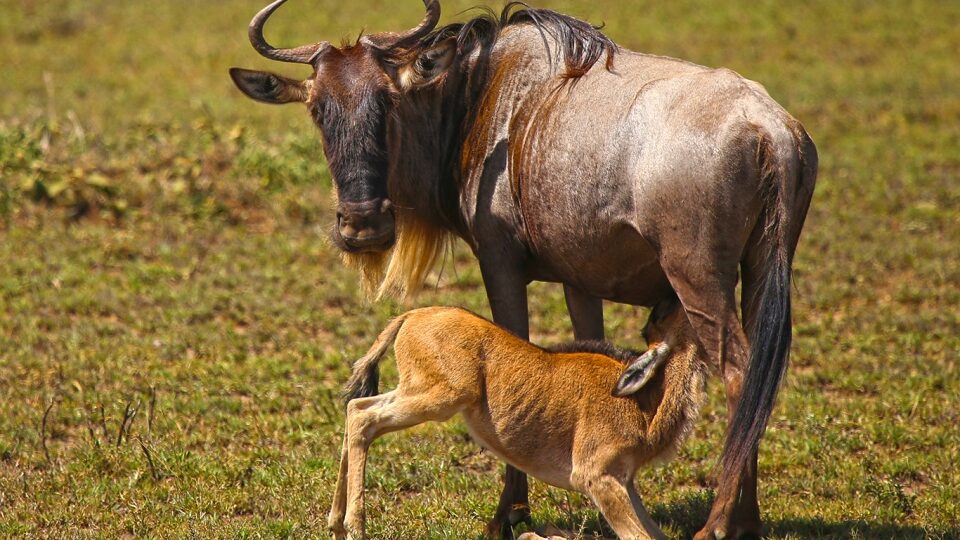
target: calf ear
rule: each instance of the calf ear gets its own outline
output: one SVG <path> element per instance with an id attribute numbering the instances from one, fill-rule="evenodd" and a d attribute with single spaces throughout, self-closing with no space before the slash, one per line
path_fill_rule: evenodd
<path id="1" fill-rule="evenodd" d="M 298 81 L 268 72 L 250 70 L 238 68 L 230 68 L 230 75 L 236 85 L 244 94 L 257 101 L 270 104 L 282 104 L 298 102 L 307 102 L 311 81 Z"/>
<path id="2" fill-rule="evenodd" d="M 652 379 L 657 369 L 669 356 L 669 347 L 665 344 L 661 343 L 658 347 L 651 349 L 630 363 L 623 371 L 612 393 L 616 397 L 622 397 L 630 395 L 638 391 Z"/>

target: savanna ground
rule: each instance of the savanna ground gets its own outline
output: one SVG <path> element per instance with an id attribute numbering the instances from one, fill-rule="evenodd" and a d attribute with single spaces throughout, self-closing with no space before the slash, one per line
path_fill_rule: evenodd
<path id="1" fill-rule="evenodd" d="M 245 24 L 265 0 L 132 2 L 101 0 L 0 0 L 2 63 L 0 114 L 0 537 L 294 538 L 323 536 L 344 416 L 335 395 L 349 368 L 400 304 L 367 304 L 326 240 L 331 194 L 317 134 L 301 108 L 262 107 L 241 97 L 226 76 L 228 66 L 268 67 L 305 77 L 303 68 L 268 65 L 246 44 Z M 960 120 L 960 3 L 933 0 L 905 2 L 636 2 L 540 1 L 536 3 L 598 22 L 623 46 L 736 70 L 760 82 L 810 129 L 821 151 L 821 176 L 796 263 L 793 364 L 761 450 L 761 502 L 772 538 L 960 538 Z M 495 506 L 501 466 L 468 442 L 463 426 L 454 422 L 387 437 L 373 447 L 368 475 L 370 531 L 377 538 L 477 538 Z M 711 498 L 711 472 L 721 445 L 724 411 L 717 381 L 693 437 L 673 464 L 641 474 L 638 485 L 656 519 L 675 537 L 688 538 L 704 522 Z M 423 14 L 418 2 L 293 0 L 268 27 L 273 41 L 291 44 L 411 26 Z M 467 249 L 460 245 L 416 304 L 455 304 L 488 313 L 478 272 Z M 589 531 L 604 529 L 586 498 L 533 483 L 534 519 Z M 571 336 L 558 285 L 531 285 L 533 340 L 553 344 Z M 609 305 L 606 325 L 612 340 L 639 347 L 645 310 Z M 475 0 L 446 0 L 444 21 L 470 6 Z"/>

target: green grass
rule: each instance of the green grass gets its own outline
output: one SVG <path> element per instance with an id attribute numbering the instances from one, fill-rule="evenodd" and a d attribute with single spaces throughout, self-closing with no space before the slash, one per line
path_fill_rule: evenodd
<path id="1" fill-rule="evenodd" d="M 295 538 L 323 536 L 343 420 L 336 387 L 399 305 L 365 303 L 326 239 L 331 196 L 318 138 L 302 109 L 258 106 L 235 92 L 225 70 L 230 66 L 267 67 L 298 76 L 304 69 L 262 62 L 245 41 L 245 25 L 262 2 L 138 2 L 2 1 L 0 103 L 0 537 Z M 773 538 L 960 538 L 960 127 L 959 4 L 933 1 L 743 3 L 542 1 L 537 4 L 606 23 L 608 33 L 626 47 L 730 67 L 760 82 L 808 127 L 820 149 L 821 175 L 796 263 L 795 336 L 791 370 L 761 450 L 761 505 Z M 468 442 L 463 426 L 455 422 L 389 436 L 374 446 L 368 475 L 370 532 L 376 538 L 477 538 L 495 505 L 500 464 Z M 708 403 L 691 441 L 671 465 L 642 473 L 638 486 L 655 518 L 675 537 L 688 538 L 704 522 L 711 501 L 711 472 L 721 444 L 724 412 L 720 385 L 713 379 Z M 294 0 L 267 29 L 270 38 L 290 44 L 412 25 L 420 17 L 419 3 L 372 0 L 339 5 Z M 425 292 L 415 303 L 460 305 L 488 314 L 478 271 L 465 247 L 445 264 L 442 286 Z M 533 483 L 534 519 L 589 531 L 603 530 L 596 512 L 583 497 Z M 571 336 L 558 285 L 531 285 L 533 340 L 553 344 Z M 618 343 L 638 346 L 645 310 L 610 305 L 607 332 Z M 475 2 L 445 1 L 445 21 Z"/>

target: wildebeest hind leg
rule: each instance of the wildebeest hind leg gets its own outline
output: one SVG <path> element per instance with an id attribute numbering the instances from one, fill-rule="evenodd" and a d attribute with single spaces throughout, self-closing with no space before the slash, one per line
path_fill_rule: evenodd
<path id="1" fill-rule="evenodd" d="M 737 277 L 737 265 L 734 261 L 729 265 L 709 264 L 708 257 L 702 258 L 694 265 L 689 257 L 681 257 L 673 261 L 668 253 L 660 256 L 663 268 L 681 303 L 709 361 L 720 369 L 724 380 L 727 399 L 728 421 L 732 418 L 740 399 L 744 375 L 749 361 L 749 347 L 747 338 L 737 315 L 735 292 Z M 761 527 L 756 497 L 756 457 L 752 466 L 739 474 L 721 475 L 718 481 L 716 496 L 708 521 L 702 530 L 695 536 L 696 540 L 758 536 Z"/>

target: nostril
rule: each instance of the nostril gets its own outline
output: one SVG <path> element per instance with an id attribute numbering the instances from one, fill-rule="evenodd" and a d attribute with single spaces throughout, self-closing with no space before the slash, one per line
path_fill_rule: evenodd
<path id="1" fill-rule="evenodd" d="M 385 245 L 393 241 L 394 235 L 394 203 L 387 198 L 379 198 L 360 202 L 341 202 L 336 209 L 336 236 L 341 239 L 352 248 L 362 248 L 373 246 Z"/>

